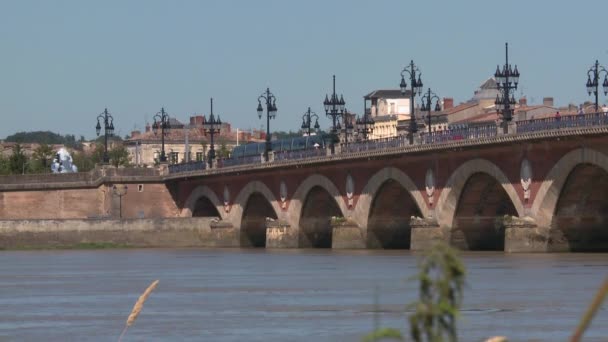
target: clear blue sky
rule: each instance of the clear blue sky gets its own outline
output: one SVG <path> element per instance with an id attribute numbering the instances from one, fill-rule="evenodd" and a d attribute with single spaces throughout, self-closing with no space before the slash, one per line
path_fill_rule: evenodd
<path id="1" fill-rule="evenodd" d="M 589 100 L 585 91 L 586 71 L 596 59 L 608 66 L 608 49 L 605 38 L 608 1 L 532 1 L 528 0 L 484 1 L 285 0 L 115 1 L 5 0 L 0 3 L 0 138 L 18 131 L 45 130 L 93 138 L 97 115 L 107 106 L 114 115 L 117 131 L 122 137 L 134 128 L 141 129 L 163 105 L 172 116 L 184 122 L 193 113 L 208 113 L 209 97 L 215 97 L 215 112 L 239 129 L 258 128 L 263 124 L 256 116 L 257 97 L 268 85 L 277 97 L 278 116 L 271 124 L 271 129 L 296 130 L 301 123 L 301 114 L 310 106 L 323 117 L 322 126 L 329 125 L 322 108 L 324 94 L 331 91 L 331 76 L 336 73 L 338 91 L 343 94 L 350 110 L 360 113 L 363 105 L 362 95 L 374 89 L 398 87 L 401 68 L 413 58 L 423 72 L 423 82 L 442 97 L 454 97 L 456 103 L 468 100 L 476 87 L 493 74 L 497 64 L 504 64 L 504 42 L 509 41 L 511 60 L 521 71 L 521 89 L 530 101 L 540 103 L 543 96 L 553 96 L 558 105 Z"/>

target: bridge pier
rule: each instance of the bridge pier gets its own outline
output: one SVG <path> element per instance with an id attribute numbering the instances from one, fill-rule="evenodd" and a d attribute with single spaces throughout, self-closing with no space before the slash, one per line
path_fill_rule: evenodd
<path id="1" fill-rule="evenodd" d="M 298 248 L 298 240 L 299 234 L 298 230 L 290 226 L 287 222 L 279 220 L 272 221 L 266 221 L 266 248 Z"/>
<path id="2" fill-rule="evenodd" d="M 338 219 L 332 219 L 331 225 L 332 233 L 332 249 L 362 249 L 366 248 L 365 238 L 365 234 L 358 226 L 356 223 L 347 219 L 342 218 Z"/>
<path id="3" fill-rule="evenodd" d="M 527 217 L 521 218 L 510 216 L 505 216 L 503 220 L 505 231 L 504 251 L 510 253 L 524 253 L 545 252 L 549 251 L 550 228 L 538 227 L 532 218 Z"/>
<path id="4" fill-rule="evenodd" d="M 412 217 L 410 221 L 411 232 L 410 249 L 412 251 L 424 251 L 430 249 L 435 243 L 442 242 L 448 243 L 450 239 L 450 233 L 449 229 L 440 227 L 436 220 L 416 217 Z"/>

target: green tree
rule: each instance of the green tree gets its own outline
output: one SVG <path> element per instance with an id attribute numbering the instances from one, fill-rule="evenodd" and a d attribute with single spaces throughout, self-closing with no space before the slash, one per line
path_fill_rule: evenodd
<path id="1" fill-rule="evenodd" d="M 95 168 L 95 162 L 90 154 L 86 154 L 86 153 L 81 151 L 79 152 L 74 152 L 72 155 L 73 164 L 77 166 L 79 172 L 87 172 Z"/>
<path id="2" fill-rule="evenodd" d="M 6 175 L 10 174 L 9 162 L 8 158 L 4 157 L 1 153 L 0 155 L 0 175 Z"/>
<path id="3" fill-rule="evenodd" d="M 27 166 L 28 159 L 23 150 L 20 144 L 17 144 L 13 146 L 12 154 L 9 158 L 9 169 L 11 174 L 20 174 L 25 173 L 25 169 Z"/>
<path id="4" fill-rule="evenodd" d="M 216 155 L 217 158 L 229 158 L 230 155 L 230 151 L 228 150 L 227 145 L 225 141 L 221 141 L 220 144 L 219 150 L 217 150 Z"/>
<path id="5" fill-rule="evenodd" d="M 45 172 L 48 170 L 49 161 L 52 159 L 55 153 L 52 148 L 52 147 L 47 144 L 43 143 L 35 149 L 33 154 L 33 158 L 37 163 L 42 171 Z"/>
<path id="6" fill-rule="evenodd" d="M 128 152 L 125 146 L 121 145 L 117 145 L 119 146 L 116 146 L 108 152 L 110 163 L 111 164 L 116 167 L 121 166 L 128 166 L 130 162 L 130 157 Z"/>

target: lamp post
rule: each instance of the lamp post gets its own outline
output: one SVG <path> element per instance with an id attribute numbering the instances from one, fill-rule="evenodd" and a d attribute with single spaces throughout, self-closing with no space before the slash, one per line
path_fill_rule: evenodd
<path id="1" fill-rule="evenodd" d="M 352 121 L 352 119 L 349 114 L 347 109 L 345 107 L 342 116 L 343 129 L 338 121 L 337 126 L 337 131 L 343 130 L 344 138 L 344 143 L 343 147 L 345 152 L 348 145 L 348 137 L 349 133 L 352 133 L 354 128 Z"/>
<path id="2" fill-rule="evenodd" d="M 116 186 L 118 185 L 113 185 L 113 194 L 119 197 L 119 218 L 122 219 L 122 197 L 127 194 L 128 187 L 127 185 L 123 185 L 120 187 Z"/>
<path id="3" fill-rule="evenodd" d="M 213 168 L 213 161 L 215 158 L 214 139 L 214 135 L 220 133 L 221 126 L 222 122 L 219 116 L 215 117 L 213 111 L 213 98 L 210 99 L 210 113 L 208 119 L 205 119 L 203 125 L 204 135 L 210 134 L 210 147 L 208 155 L 209 168 Z"/>
<path id="4" fill-rule="evenodd" d="M 109 163 L 108 148 L 108 137 L 113 135 L 114 132 L 113 119 L 112 115 L 108 111 L 106 107 L 103 113 L 99 114 L 97 118 L 97 122 L 96 129 L 97 136 L 99 136 L 102 127 L 99 120 L 102 120 L 104 124 L 103 129 L 104 127 L 104 146 L 103 163 L 105 164 Z"/>
<path id="5" fill-rule="evenodd" d="M 267 122 L 266 127 L 267 131 L 266 136 L 266 140 L 264 156 L 265 161 L 268 162 L 269 160 L 269 153 L 271 149 L 270 128 L 269 130 L 270 120 L 276 118 L 277 107 L 276 106 L 276 97 L 269 90 L 267 87 L 267 91 L 258 97 L 258 102 L 257 113 L 260 120 L 262 118 L 263 110 L 261 100 L 264 99 L 266 104 L 266 118 Z"/>
<path id="6" fill-rule="evenodd" d="M 331 139 L 331 143 L 330 145 L 332 155 L 335 153 L 335 143 L 338 139 L 337 140 L 338 125 L 337 121 L 338 117 L 344 114 L 345 102 L 341 94 L 339 99 L 335 91 L 335 75 L 333 75 L 333 89 L 332 94 L 330 99 L 327 94 L 324 101 L 324 107 L 326 114 L 326 116 L 330 116 L 332 119 L 332 126 L 330 131 Z"/>
<path id="7" fill-rule="evenodd" d="M 432 132 L 431 127 L 431 108 L 433 100 L 435 101 L 435 109 L 434 107 L 435 112 L 439 112 L 441 109 L 440 102 L 440 98 L 428 88 L 428 91 L 422 96 L 421 100 L 422 104 L 421 107 L 421 111 L 428 111 L 428 130 L 429 138 Z"/>
<path id="8" fill-rule="evenodd" d="M 373 131 L 373 127 L 375 123 L 370 112 L 370 115 L 367 114 L 366 101 L 364 98 L 364 110 L 363 115 L 361 118 L 357 118 L 356 123 L 356 129 L 358 133 L 363 135 L 363 140 L 368 140 L 368 135 L 372 133 Z"/>
<path id="9" fill-rule="evenodd" d="M 302 119 L 302 123 L 301 128 L 304 132 L 305 129 L 307 133 L 307 137 L 311 135 L 311 129 L 314 128 L 315 132 L 319 130 L 320 127 L 318 121 L 318 115 L 314 112 L 312 112 L 310 107 L 308 107 L 308 110 L 303 114 Z M 312 118 L 315 118 L 315 122 L 314 126 L 312 126 Z"/>
<path id="10" fill-rule="evenodd" d="M 153 129 L 155 135 L 158 134 L 158 130 L 160 129 L 161 137 L 161 149 L 160 162 L 166 162 L 167 160 L 165 152 L 164 143 L 164 138 L 167 133 L 168 135 L 168 130 L 171 128 L 169 122 L 169 117 L 168 113 L 164 111 L 164 106 L 159 113 L 155 114 L 154 118 Z"/>
<path id="11" fill-rule="evenodd" d="M 598 105 L 598 95 L 599 79 L 602 73 L 604 74 L 604 80 L 602 85 L 605 96 L 608 95 L 608 72 L 603 66 L 599 64 L 598 60 L 596 60 L 594 65 L 588 70 L 588 78 L 586 86 L 589 95 L 594 94 L 595 98 L 595 110 L 596 114 L 599 110 Z"/>
<path id="12" fill-rule="evenodd" d="M 513 109 L 516 103 L 512 90 L 517 90 L 520 75 L 516 65 L 513 70 L 508 61 L 508 43 L 505 43 L 505 53 L 506 61 L 502 69 L 502 71 L 498 65 L 494 76 L 497 83 L 497 88 L 499 93 L 496 98 L 495 103 L 497 111 L 503 118 L 503 130 L 506 135 L 508 132 L 508 125 L 511 120 L 512 122 L 513 114 Z"/>
<path id="13" fill-rule="evenodd" d="M 405 74 L 407 74 L 409 78 L 411 88 L 410 107 L 410 114 L 409 137 L 409 144 L 413 145 L 414 135 L 418 130 L 414 110 L 414 101 L 416 93 L 419 95 L 421 95 L 423 84 L 421 80 L 421 73 L 414 63 L 412 59 L 410 64 L 404 68 L 401 72 L 401 80 L 400 84 L 401 94 L 405 96 L 406 92 L 407 84 L 405 78 Z M 415 77 L 418 76 L 418 79 Z"/>

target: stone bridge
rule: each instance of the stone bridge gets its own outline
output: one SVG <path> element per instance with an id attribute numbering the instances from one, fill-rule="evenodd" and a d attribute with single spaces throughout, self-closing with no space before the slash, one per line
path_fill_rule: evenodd
<path id="1" fill-rule="evenodd" d="M 406 146 L 281 162 L 171 174 L 164 178 L 182 217 L 203 217 L 216 216 L 238 228 L 240 246 L 277 247 L 390 248 L 425 249 L 431 241 L 444 240 L 462 249 L 479 250 L 534 251 L 583 251 L 608 250 L 608 129 L 604 127 L 572 127 L 570 128 L 447 142 L 439 144 Z"/>
<path id="2" fill-rule="evenodd" d="M 350 150 L 346 153 L 211 169 L 168 173 L 167 169 L 138 171 L 134 169 L 102 169 L 86 175 L 56 175 L 0 178 L 0 218 L 7 220 L 40 219 L 98 219 L 109 218 L 185 220 L 191 216 L 207 223 L 213 222 L 209 236 L 221 236 L 222 242 L 213 245 L 269 247 L 393 248 L 425 249 L 433 241 L 441 240 L 463 249 L 476 250 L 504 250 L 513 252 L 556 251 L 608 251 L 608 124 L 599 125 L 575 125 L 507 134 L 413 145 L 389 144 L 382 148 Z M 129 191 L 119 198 L 113 195 L 112 189 L 128 185 Z"/>

